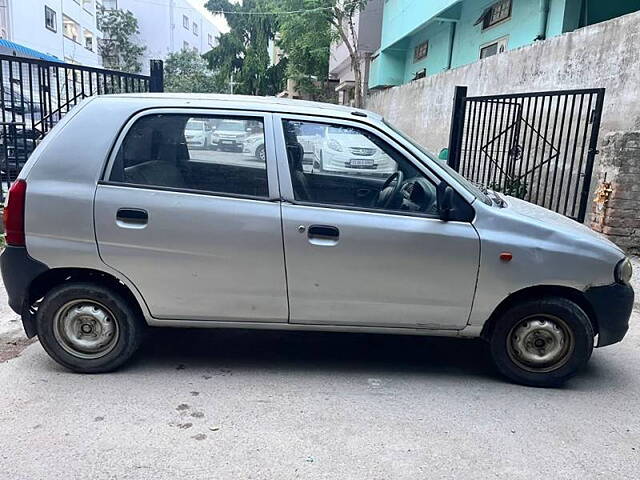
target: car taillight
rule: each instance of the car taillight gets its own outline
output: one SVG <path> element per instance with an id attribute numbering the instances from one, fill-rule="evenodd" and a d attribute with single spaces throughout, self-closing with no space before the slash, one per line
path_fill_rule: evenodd
<path id="1" fill-rule="evenodd" d="M 25 246 L 24 218 L 26 190 L 27 185 L 25 180 L 20 179 L 15 181 L 9 189 L 8 196 L 3 213 L 3 218 L 5 233 L 5 240 L 8 245 L 17 246 Z"/>

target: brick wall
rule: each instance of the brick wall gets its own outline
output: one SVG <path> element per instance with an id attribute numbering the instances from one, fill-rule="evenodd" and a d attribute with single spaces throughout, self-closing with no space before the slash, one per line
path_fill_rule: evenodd
<path id="1" fill-rule="evenodd" d="M 640 253 L 640 131 L 626 131 L 624 132 L 612 132 L 606 135 L 602 142 L 599 161 L 600 167 L 596 182 L 596 188 L 591 226 L 595 230 L 604 234 L 617 244 L 631 253 Z"/>

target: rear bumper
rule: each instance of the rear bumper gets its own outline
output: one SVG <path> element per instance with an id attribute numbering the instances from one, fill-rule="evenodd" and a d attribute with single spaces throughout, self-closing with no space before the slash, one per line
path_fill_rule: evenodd
<path id="1" fill-rule="evenodd" d="M 34 259 L 29 256 L 25 247 L 7 246 L 0 257 L 0 268 L 3 280 L 7 293 L 10 307 L 17 313 L 22 316 L 23 324 L 26 333 L 29 338 L 36 334 L 35 326 L 32 316 L 29 311 L 28 298 L 29 287 L 36 277 L 48 270 L 46 265 Z"/>
<path id="2" fill-rule="evenodd" d="M 615 283 L 610 285 L 590 288 L 585 291 L 585 295 L 592 307 L 596 317 L 599 331 L 598 343 L 597 347 L 601 347 L 613 344 L 621 341 L 627 332 L 629 327 L 629 321 L 633 307 L 634 299 L 634 292 L 632 286 Z"/>

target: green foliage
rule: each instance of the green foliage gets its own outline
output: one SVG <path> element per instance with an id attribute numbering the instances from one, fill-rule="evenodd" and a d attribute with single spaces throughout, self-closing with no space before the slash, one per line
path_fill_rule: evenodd
<path id="1" fill-rule="evenodd" d="M 103 33 L 105 37 L 98 42 L 98 50 L 102 58 L 104 67 L 108 69 L 117 70 L 132 73 L 139 73 L 142 67 L 141 59 L 146 47 L 138 44 L 133 37 L 139 33 L 137 20 L 131 12 L 117 9 L 106 10 L 103 6 L 97 10 L 98 27 Z"/>
<path id="2" fill-rule="evenodd" d="M 326 90 L 331 44 L 343 41 L 347 43 L 356 79 L 362 80 L 357 43 L 354 39 L 357 35 L 353 21 L 356 14 L 366 6 L 368 0 L 243 0 L 242 5 L 226 0 L 209 0 L 205 6 L 212 12 L 226 12 L 225 17 L 231 30 L 220 37 L 218 46 L 205 55 L 210 67 L 217 72 L 220 82 L 230 82 L 233 74 L 234 92 L 258 95 L 273 95 L 284 89 L 286 77 L 295 80 L 298 90 L 318 100 L 326 100 Z M 270 65 L 269 41 L 277 40 L 277 46 L 283 51 L 283 59 L 275 65 Z M 357 94 L 357 103 L 361 101 L 361 88 Z M 264 12 L 277 13 L 266 15 L 259 14 Z"/>
<path id="3" fill-rule="evenodd" d="M 327 100 L 325 84 L 328 74 L 331 45 L 344 42 L 349 54 L 357 85 L 356 98 L 356 106 L 362 106 L 362 73 L 360 69 L 360 53 L 358 49 L 357 34 L 353 18 L 367 5 L 367 0 L 270 0 L 273 9 L 282 13 L 279 17 L 280 46 L 289 60 L 287 75 L 298 83 L 298 89 L 318 100 Z M 285 13 L 285 12 L 304 11 L 296 14 Z"/>
<path id="4" fill-rule="evenodd" d="M 224 91 L 225 86 L 219 83 L 218 79 L 208 67 L 206 60 L 195 51 L 188 49 L 184 49 L 179 52 L 171 53 L 166 59 L 164 65 L 164 81 L 165 91 L 170 92 L 218 93 Z"/>
<path id="5" fill-rule="evenodd" d="M 286 77 L 295 81 L 299 91 L 308 95 L 315 100 L 325 100 L 326 90 L 325 86 L 328 75 L 331 44 L 335 39 L 335 33 L 332 28 L 326 11 L 310 11 L 299 15 L 284 14 L 279 16 L 279 36 L 277 44 L 287 59 Z M 328 6 L 336 3 L 323 0 L 272 0 L 271 9 L 282 12 L 313 9 L 319 6 Z"/>
<path id="6" fill-rule="evenodd" d="M 510 196 L 517 198 L 523 199 L 526 195 L 528 191 L 528 184 L 520 179 L 515 179 L 507 178 L 504 185 L 497 182 L 492 183 L 489 187 L 492 190 L 503 193 Z"/>
<path id="7" fill-rule="evenodd" d="M 274 39 L 277 28 L 277 18 L 272 15 L 236 15 L 232 12 L 246 13 L 251 12 L 261 12 L 267 6 L 263 0 L 244 0 L 241 5 L 232 3 L 228 0 L 209 0 L 205 6 L 212 12 L 224 11 L 233 13 L 224 15 L 231 30 L 220 36 L 218 45 L 205 55 L 211 69 L 216 72 L 217 81 L 228 85 L 227 91 L 231 90 L 230 82 L 232 78 L 235 83 L 233 91 L 237 93 L 255 95 L 274 95 L 284 88 L 286 64 L 270 65 L 270 60 L 268 48 L 270 40 Z"/>

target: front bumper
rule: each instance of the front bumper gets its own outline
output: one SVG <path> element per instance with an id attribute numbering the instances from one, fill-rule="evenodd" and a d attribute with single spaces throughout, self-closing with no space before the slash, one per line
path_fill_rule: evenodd
<path id="1" fill-rule="evenodd" d="M 629 327 L 629 321 L 633 307 L 634 301 L 634 292 L 632 286 L 615 283 L 610 285 L 589 288 L 584 293 L 594 312 L 598 326 L 599 334 L 597 347 L 601 347 L 613 344 L 621 341 L 627 332 Z"/>
<path id="2" fill-rule="evenodd" d="M 29 288 L 34 279 L 49 269 L 46 265 L 34 259 L 29 256 L 25 247 L 7 246 L 0 257 L 0 269 L 9 300 L 10 307 L 17 313 L 21 315 L 25 332 L 29 338 L 36 334 L 34 319 L 29 310 L 29 304 L 28 300 Z"/>

